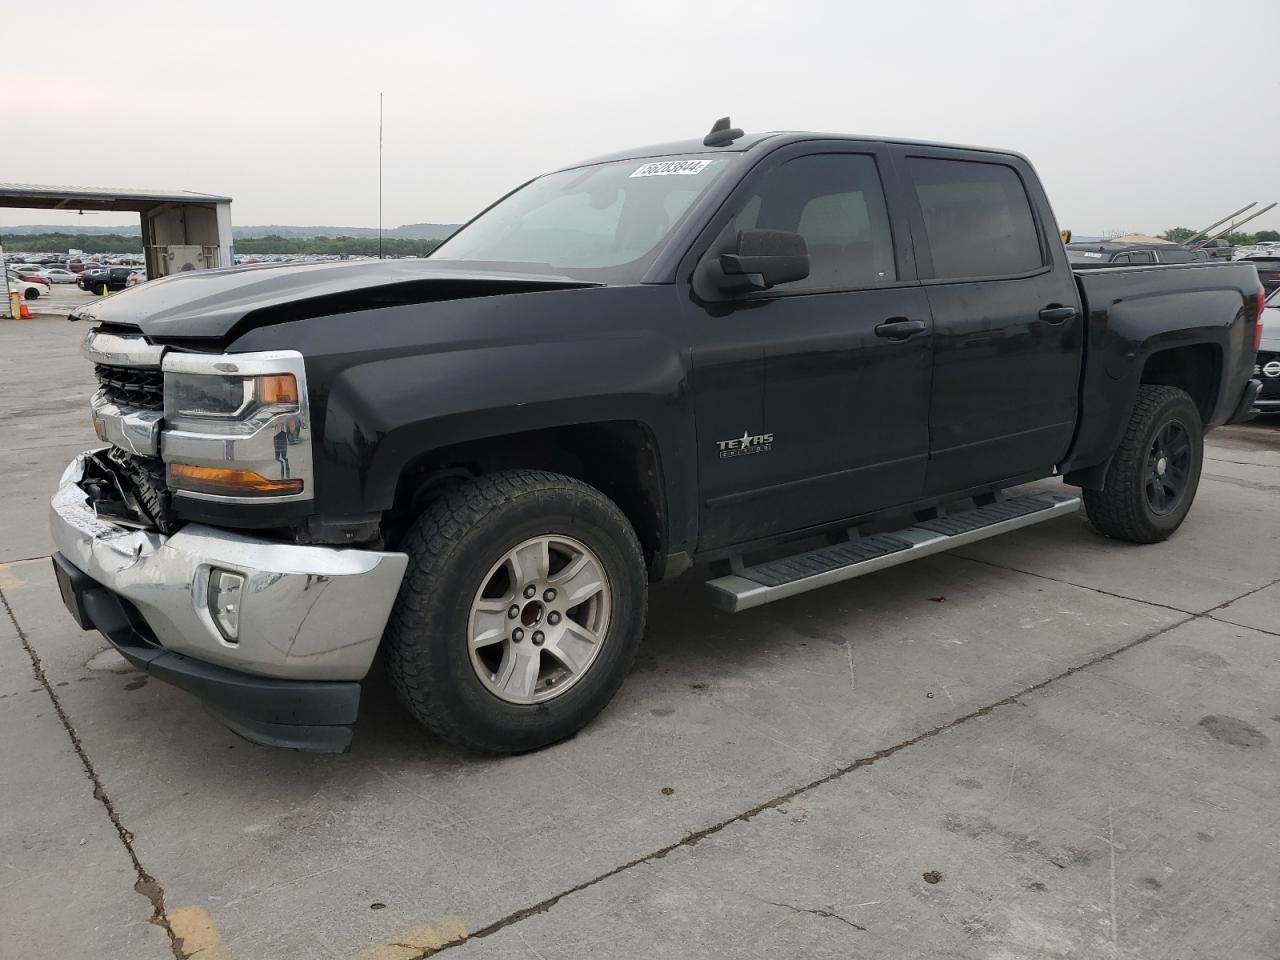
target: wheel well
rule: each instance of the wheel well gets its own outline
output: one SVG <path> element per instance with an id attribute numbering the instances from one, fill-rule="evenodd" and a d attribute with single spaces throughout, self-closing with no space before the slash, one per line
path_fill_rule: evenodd
<path id="1" fill-rule="evenodd" d="M 384 518 L 385 541 L 396 544 L 411 521 L 446 487 L 494 471 L 513 468 L 544 469 L 574 477 L 597 488 L 614 501 L 631 522 L 651 568 L 664 549 L 666 515 L 658 450 L 652 432 L 644 424 L 632 421 L 611 421 L 599 423 L 572 425 L 485 438 L 431 451 L 412 460 L 401 473 L 392 510 Z"/>
<path id="2" fill-rule="evenodd" d="M 1221 356 L 1219 347 L 1211 344 L 1196 344 L 1163 350 L 1153 354 L 1147 359 L 1141 378 L 1142 383 L 1172 386 L 1182 389 L 1190 395 L 1201 415 L 1202 423 L 1208 423 L 1213 413 L 1217 397 L 1221 372 Z"/>

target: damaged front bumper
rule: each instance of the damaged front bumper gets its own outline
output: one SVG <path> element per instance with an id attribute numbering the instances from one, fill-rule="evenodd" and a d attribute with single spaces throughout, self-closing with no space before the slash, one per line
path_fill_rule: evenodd
<path id="1" fill-rule="evenodd" d="M 408 562 L 405 554 L 281 543 L 193 523 L 168 536 L 153 529 L 136 529 L 101 515 L 80 484 L 93 460 L 83 453 L 69 466 L 51 503 L 51 529 L 58 551 L 53 560 L 64 602 L 83 629 L 98 629 L 132 663 L 199 696 L 216 716 L 247 739 L 272 745 L 338 752 L 349 745 L 359 701 L 359 683 L 370 667 Z M 236 636 L 229 641 L 210 610 L 209 581 L 215 570 L 243 576 Z"/>

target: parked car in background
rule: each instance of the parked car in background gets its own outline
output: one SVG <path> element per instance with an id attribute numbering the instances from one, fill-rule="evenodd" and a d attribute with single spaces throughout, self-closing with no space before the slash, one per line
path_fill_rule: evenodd
<path id="1" fill-rule="evenodd" d="M 9 289 L 20 294 L 27 300 L 35 300 L 42 296 L 48 296 L 51 287 L 46 283 L 34 280 L 24 280 L 15 272 L 7 271 L 7 276 Z"/>
<path id="2" fill-rule="evenodd" d="M 111 266 L 113 267 L 88 267 L 82 271 L 76 281 L 78 286 L 93 293 L 101 294 L 104 286 L 109 291 L 116 291 L 123 290 L 130 285 L 129 280 L 130 276 L 136 274 L 132 267 Z"/>
<path id="3" fill-rule="evenodd" d="M 23 265 L 12 269 L 19 279 L 32 282 L 51 284 L 51 281 L 44 275 L 42 267 L 40 268 Z"/>
<path id="4" fill-rule="evenodd" d="M 1195 249 L 1203 253 L 1208 260 L 1233 260 L 1235 252 L 1235 247 L 1224 239 L 1216 239 L 1196 245 Z"/>
<path id="5" fill-rule="evenodd" d="M 43 276 L 53 283 L 57 284 L 66 283 L 68 284 L 77 282 L 77 274 L 63 267 L 46 267 L 40 272 Z"/>
<path id="6" fill-rule="evenodd" d="M 1259 411 L 1280 413 L 1280 288 L 1273 289 L 1265 302 L 1261 322 L 1263 326 L 1255 374 L 1263 383 L 1255 405 Z"/>
<path id="7" fill-rule="evenodd" d="M 1066 245 L 1069 260 L 1073 267 L 1200 262 L 1210 259 L 1204 252 L 1192 249 L 1180 244 L 1134 244 L 1103 241 L 1099 242 L 1073 242 Z"/>
<path id="8" fill-rule="evenodd" d="M 1242 258 L 1241 262 L 1249 262 L 1255 265 L 1261 282 L 1269 294 L 1280 288 L 1280 255 L 1258 255 Z"/>

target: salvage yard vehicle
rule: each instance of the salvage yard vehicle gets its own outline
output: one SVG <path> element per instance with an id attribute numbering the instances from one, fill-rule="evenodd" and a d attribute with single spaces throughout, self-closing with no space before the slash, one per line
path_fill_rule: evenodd
<path id="1" fill-rule="evenodd" d="M 50 292 L 51 286 L 47 281 L 36 279 L 24 279 L 17 273 L 13 271 L 6 271 L 8 288 L 12 292 L 16 292 L 28 301 L 35 300 L 42 296 L 47 296 Z"/>
<path id="2" fill-rule="evenodd" d="M 1067 242 L 1066 247 L 1069 261 L 1072 268 L 1124 264 L 1183 263 L 1207 261 L 1211 258 L 1204 252 L 1192 249 L 1180 244 L 1146 244 L 1102 241 L 1098 242 Z"/>
<path id="3" fill-rule="evenodd" d="M 52 500 L 53 563 L 65 603 L 82 628 L 99 630 L 132 663 L 195 694 L 232 729 L 256 742 L 324 751 L 348 747 L 365 676 L 380 649 L 402 702 L 431 731 L 464 749 L 522 752 L 572 736 L 608 703 L 629 671 L 645 626 L 648 584 L 708 564 L 707 598 L 738 611 L 1075 511 L 1081 499 L 1058 487 L 1017 496 L 1005 490 L 1055 475 L 1080 489 L 1089 519 L 1103 535 L 1142 544 L 1165 540 L 1181 525 L 1197 492 L 1206 429 L 1251 415 L 1262 296 L 1253 265 L 1209 263 L 1073 272 L 1038 177 L 1025 157 L 1005 151 L 805 133 L 746 135 L 722 121 L 703 139 L 625 151 L 535 178 L 489 207 L 423 260 L 249 266 L 167 277 L 77 309 L 72 318 L 93 324 L 82 344 L 98 381 L 91 412 L 102 447 L 75 458 Z"/>
<path id="4" fill-rule="evenodd" d="M 76 282 L 80 288 L 93 293 L 101 293 L 104 288 L 109 291 L 116 291 L 123 290 L 137 283 L 136 278 L 131 282 L 130 278 L 135 275 L 134 267 L 124 266 L 102 266 L 100 267 L 87 267 L 78 276 Z"/>
<path id="5" fill-rule="evenodd" d="M 63 283 L 73 284 L 77 282 L 77 274 L 67 269 L 59 267 L 46 267 L 41 270 L 41 274 L 48 280 L 54 284 Z"/>
<path id="6" fill-rule="evenodd" d="M 1280 288 L 1272 291 L 1265 302 L 1265 307 L 1260 322 L 1262 330 L 1255 373 L 1263 383 L 1256 400 L 1256 408 L 1262 412 L 1275 413 L 1280 411 Z"/>

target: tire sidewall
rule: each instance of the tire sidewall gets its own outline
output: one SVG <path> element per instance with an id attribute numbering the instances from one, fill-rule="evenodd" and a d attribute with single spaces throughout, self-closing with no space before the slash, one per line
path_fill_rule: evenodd
<path id="1" fill-rule="evenodd" d="M 592 497 L 571 488 L 546 488 L 525 493 L 491 510 L 445 553 L 437 557 L 429 578 L 431 596 L 421 616 L 408 618 L 402 627 L 419 633 L 416 658 L 419 675 L 433 676 L 431 695 L 441 709 L 465 724 L 477 740 L 504 744 L 514 753 L 569 737 L 607 704 L 626 677 L 643 629 L 646 585 L 642 568 L 636 562 L 625 519 Z M 536 704 L 512 704 L 498 698 L 484 686 L 473 667 L 468 641 L 471 604 L 495 563 L 512 548 L 531 537 L 556 534 L 570 536 L 590 547 L 600 561 L 613 594 L 610 621 L 600 650 L 587 672 L 561 695 Z"/>

